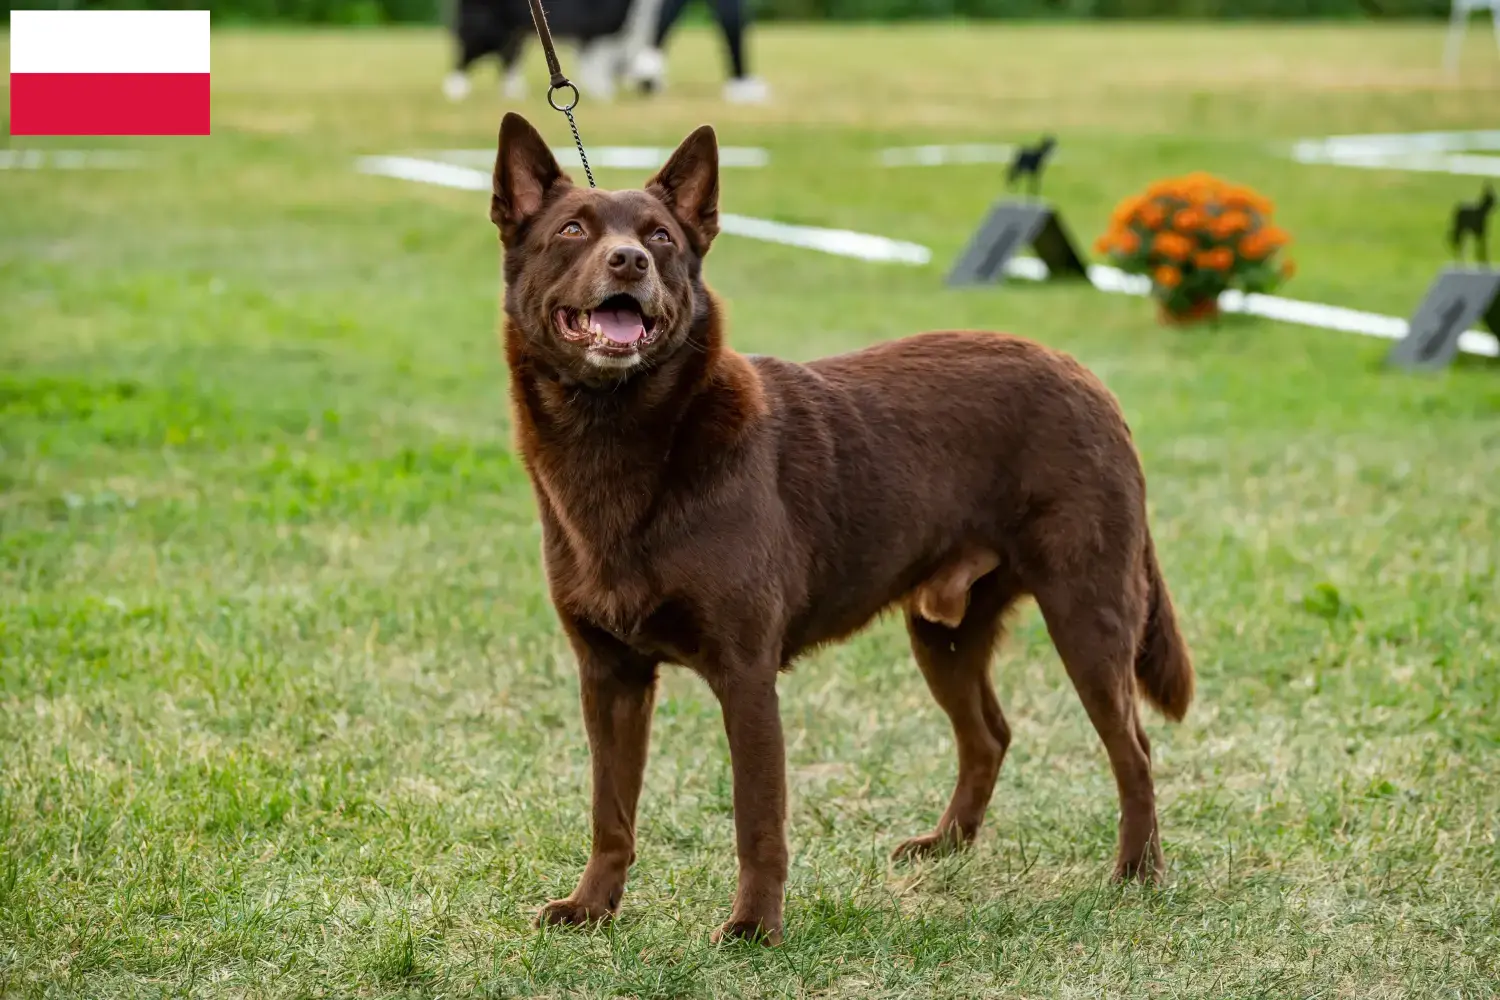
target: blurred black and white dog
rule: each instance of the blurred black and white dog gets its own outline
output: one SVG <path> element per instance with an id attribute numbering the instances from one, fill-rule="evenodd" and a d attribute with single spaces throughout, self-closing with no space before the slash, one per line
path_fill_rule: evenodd
<path id="1" fill-rule="evenodd" d="M 621 82 L 650 93 L 663 86 L 665 77 L 664 42 L 689 0 L 544 0 L 550 30 L 558 42 L 570 42 L 578 47 L 578 64 L 570 75 L 583 91 L 602 99 L 610 99 Z M 470 92 L 469 70 L 473 63 L 492 54 L 499 58 L 505 75 L 505 94 L 518 100 L 526 89 L 519 62 L 525 46 L 535 37 L 528 0 L 458 0 L 450 18 L 457 54 L 455 67 L 445 80 L 443 89 L 450 99 L 461 100 Z M 724 91 L 726 100 L 742 103 L 764 102 L 768 95 L 764 82 L 748 74 L 743 42 L 748 23 L 747 0 L 710 0 L 728 51 L 731 74 Z"/>

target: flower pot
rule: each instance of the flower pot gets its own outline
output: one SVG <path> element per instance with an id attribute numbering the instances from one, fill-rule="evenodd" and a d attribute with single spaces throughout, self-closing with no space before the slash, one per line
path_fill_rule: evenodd
<path id="1" fill-rule="evenodd" d="M 1167 325 L 1187 325 L 1208 321 L 1216 321 L 1221 315 L 1216 295 L 1191 302 L 1175 310 L 1164 303 L 1159 303 L 1160 320 Z"/>

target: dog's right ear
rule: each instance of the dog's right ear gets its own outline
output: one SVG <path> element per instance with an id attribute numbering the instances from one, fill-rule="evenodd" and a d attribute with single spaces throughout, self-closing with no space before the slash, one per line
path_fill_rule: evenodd
<path id="1" fill-rule="evenodd" d="M 525 118 L 513 112 L 505 114 L 500 128 L 497 158 L 494 170 L 491 218 L 500 231 L 503 244 L 510 244 L 518 228 L 539 211 L 555 188 L 571 184 L 540 134 Z"/>

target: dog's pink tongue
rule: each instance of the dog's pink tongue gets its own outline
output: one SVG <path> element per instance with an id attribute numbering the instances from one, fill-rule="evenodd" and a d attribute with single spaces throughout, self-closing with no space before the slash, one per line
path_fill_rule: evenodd
<path id="1" fill-rule="evenodd" d="M 600 326 L 605 337 L 612 342 L 620 344 L 632 344 L 641 339 L 645 334 L 642 317 L 636 311 L 627 309 L 597 310 L 592 313 L 592 320 Z"/>

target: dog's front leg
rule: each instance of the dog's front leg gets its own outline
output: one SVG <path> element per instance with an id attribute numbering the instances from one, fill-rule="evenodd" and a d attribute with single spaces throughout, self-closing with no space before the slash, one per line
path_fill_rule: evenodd
<path id="1" fill-rule="evenodd" d="M 729 920 L 713 933 L 714 942 L 730 937 L 747 938 L 769 944 L 781 943 L 783 928 L 783 898 L 788 869 L 788 853 L 784 831 L 786 808 L 785 754 L 776 687 L 777 668 L 773 663 L 713 678 L 711 683 L 722 707 L 731 756 L 734 813 L 739 867 L 738 888 Z"/>
<path id="2" fill-rule="evenodd" d="M 612 917 L 621 901 L 629 867 L 634 860 L 636 810 L 645 768 L 656 685 L 657 664 L 639 656 L 610 636 L 580 622 L 563 622 L 579 660 L 582 709 L 590 745 L 592 772 L 592 850 L 584 872 L 571 896 L 548 903 L 539 914 L 538 923 L 586 924 Z"/>

